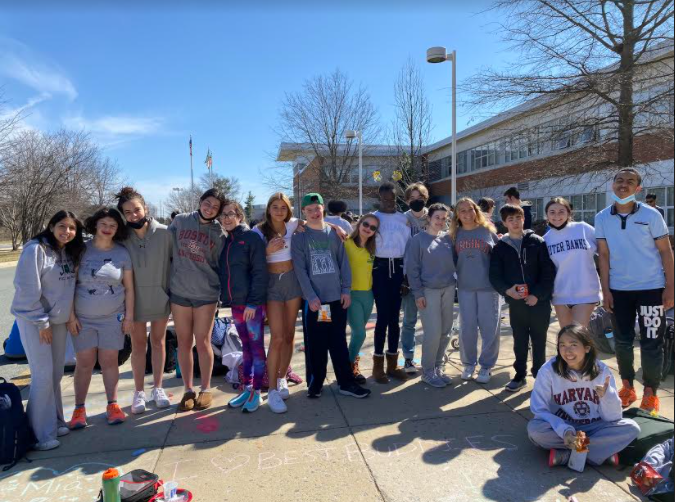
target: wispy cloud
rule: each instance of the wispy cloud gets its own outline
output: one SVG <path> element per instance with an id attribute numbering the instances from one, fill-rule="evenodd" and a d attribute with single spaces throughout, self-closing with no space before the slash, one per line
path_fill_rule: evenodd
<path id="1" fill-rule="evenodd" d="M 77 97 L 76 88 L 64 71 L 55 63 L 46 59 L 33 51 L 25 45 L 15 40 L 5 37 L 0 37 L 0 75 L 18 81 L 39 92 L 41 96 L 50 97 L 54 95 L 63 95 L 72 101 Z"/>
<path id="2" fill-rule="evenodd" d="M 154 134 L 160 132 L 164 119 L 160 117 L 118 116 L 108 116 L 92 119 L 85 118 L 81 115 L 65 117 L 64 124 L 68 127 L 78 129 L 84 129 L 96 135 L 109 136 L 142 136 Z"/>

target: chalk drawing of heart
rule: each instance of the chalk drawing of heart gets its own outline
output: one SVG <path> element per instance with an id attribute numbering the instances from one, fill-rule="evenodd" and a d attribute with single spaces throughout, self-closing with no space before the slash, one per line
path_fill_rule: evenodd
<path id="1" fill-rule="evenodd" d="M 230 473 L 247 465 L 250 461 L 250 457 L 246 455 L 238 455 L 231 458 L 224 458 L 216 457 L 211 459 L 212 465 L 219 469 L 223 474 Z"/>

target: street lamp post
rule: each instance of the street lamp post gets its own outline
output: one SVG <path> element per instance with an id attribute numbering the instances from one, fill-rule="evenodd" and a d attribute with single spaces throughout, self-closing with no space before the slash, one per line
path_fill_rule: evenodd
<path id="1" fill-rule="evenodd" d="M 452 148 L 451 181 L 452 185 L 451 192 L 451 202 L 454 207 L 456 204 L 457 192 L 456 188 L 457 180 L 457 144 L 456 121 L 456 64 L 457 58 L 455 49 L 448 55 L 445 47 L 432 47 L 427 50 L 427 62 L 432 63 L 441 63 L 447 61 L 452 61 Z"/>
<path id="2" fill-rule="evenodd" d="M 362 132 L 359 130 L 349 130 L 345 132 L 345 136 L 347 139 L 351 139 L 358 138 L 359 163 L 359 216 L 363 216 L 363 176 L 362 153 Z"/>

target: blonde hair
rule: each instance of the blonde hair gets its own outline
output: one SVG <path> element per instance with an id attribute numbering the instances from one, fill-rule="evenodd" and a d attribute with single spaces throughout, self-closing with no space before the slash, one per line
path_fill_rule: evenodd
<path id="1" fill-rule="evenodd" d="M 267 204 L 263 221 L 257 225 L 258 227 L 268 242 L 277 236 L 276 231 L 275 233 L 270 213 L 270 208 L 273 203 L 280 200 L 286 204 L 287 208 L 287 214 L 284 220 L 285 224 L 292 218 L 292 205 L 288 196 L 281 192 L 277 192 L 270 197 Z"/>
<path id="2" fill-rule="evenodd" d="M 470 197 L 462 197 L 456 204 L 452 216 L 450 224 L 450 235 L 453 240 L 455 240 L 459 229 L 462 225 L 458 215 L 459 213 L 459 208 L 460 204 L 466 203 L 473 207 L 475 214 L 476 214 L 475 221 L 478 226 L 486 228 L 491 232 L 496 233 L 496 229 L 493 223 L 486 219 L 485 215 L 477 204 Z"/>

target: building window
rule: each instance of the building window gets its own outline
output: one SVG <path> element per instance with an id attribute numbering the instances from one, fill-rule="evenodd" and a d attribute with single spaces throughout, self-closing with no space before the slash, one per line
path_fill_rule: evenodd
<path id="1" fill-rule="evenodd" d="M 663 208 L 665 213 L 665 218 L 668 226 L 671 227 L 675 226 L 674 200 L 675 196 L 674 192 L 675 188 L 672 186 L 667 187 L 645 187 L 638 193 L 636 197 L 639 201 L 643 202 L 648 193 L 654 193 L 657 197 L 657 205 Z"/>
<path id="2" fill-rule="evenodd" d="M 595 225 L 595 217 L 598 212 L 605 208 L 606 204 L 606 194 L 604 193 L 592 193 L 580 195 L 574 195 L 568 198 L 573 208 L 574 214 L 574 219 L 577 221 L 584 221 L 593 226 Z"/>

